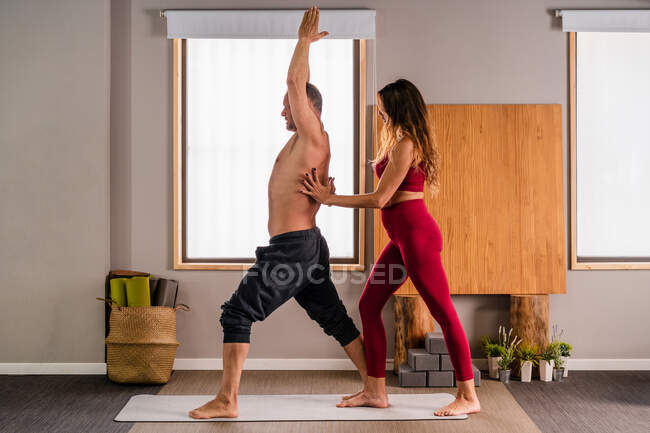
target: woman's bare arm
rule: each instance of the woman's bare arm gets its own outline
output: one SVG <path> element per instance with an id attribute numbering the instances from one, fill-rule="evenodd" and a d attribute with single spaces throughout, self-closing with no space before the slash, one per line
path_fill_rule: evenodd
<path id="1" fill-rule="evenodd" d="M 303 182 L 304 188 L 301 192 L 312 197 L 319 202 L 328 205 L 351 208 L 383 208 L 393 196 L 409 170 L 413 161 L 414 147 L 413 142 L 405 136 L 392 151 L 392 155 L 378 183 L 376 190 L 371 193 L 355 195 L 336 195 L 332 189 L 333 184 L 325 186 L 318 181 L 318 174 L 314 168 L 311 173 L 306 173 Z"/>

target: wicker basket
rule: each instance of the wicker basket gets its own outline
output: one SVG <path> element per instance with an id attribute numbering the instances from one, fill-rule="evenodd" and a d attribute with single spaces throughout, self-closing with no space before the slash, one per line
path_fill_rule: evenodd
<path id="1" fill-rule="evenodd" d="M 110 320 L 110 331 L 108 336 L 105 340 L 107 347 L 107 372 L 110 380 L 119 383 L 158 384 L 167 383 L 170 377 L 178 344 L 176 337 L 176 314 L 177 310 L 190 311 L 189 307 L 184 304 L 180 304 L 174 308 L 157 306 L 145 307 L 120 307 L 105 298 L 96 298 L 108 303 L 111 307 Z"/>

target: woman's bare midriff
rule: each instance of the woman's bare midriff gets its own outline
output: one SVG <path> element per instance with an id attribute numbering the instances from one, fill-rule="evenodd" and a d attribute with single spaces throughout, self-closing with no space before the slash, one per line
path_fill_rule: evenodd
<path id="1" fill-rule="evenodd" d="M 424 192 L 408 191 L 399 191 L 398 189 L 389 201 L 384 207 L 389 207 L 404 201 L 419 199 L 424 199 Z"/>

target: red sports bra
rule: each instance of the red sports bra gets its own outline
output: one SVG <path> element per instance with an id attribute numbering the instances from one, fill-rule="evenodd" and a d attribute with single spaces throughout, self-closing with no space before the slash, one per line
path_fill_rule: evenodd
<path id="1" fill-rule="evenodd" d="M 410 167 L 410 168 L 397 190 L 402 191 L 409 191 L 422 192 L 424 188 L 425 175 L 422 167 L 422 163 L 417 167 Z M 377 163 L 374 168 L 378 178 L 380 179 L 388 163 L 388 159 L 386 155 L 382 160 Z"/>

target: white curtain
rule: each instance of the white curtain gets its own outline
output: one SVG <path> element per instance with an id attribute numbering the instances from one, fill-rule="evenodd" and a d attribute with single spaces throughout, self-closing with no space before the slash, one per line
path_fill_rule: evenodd
<path id="1" fill-rule="evenodd" d="M 650 33 L 599 33 L 577 33 L 576 59 L 577 159 L 577 255 L 584 257 L 650 257 L 650 103 Z"/>
<path id="2" fill-rule="evenodd" d="M 284 119 L 281 115 L 283 98 L 286 91 L 286 75 L 296 40 L 188 39 L 187 44 L 187 150 L 186 154 L 187 180 L 187 254 L 189 258 L 252 258 L 256 246 L 268 243 L 267 221 L 268 217 L 267 184 L 275 158 L 292 133 L 286 129 Z M 336 177 L 337 193 L 354 194 L 354 135 L 353 40 L 324 40 L 311 45 L 310 54 L 310 81 L 318 87 L 323 97 L 323 123 L 330 136 L 331 152 L 330 175 Z M 354 257 L 354 213 L 352 209 L 321 207 L 316 220 L 328 241 L 332 257 Z"/>

